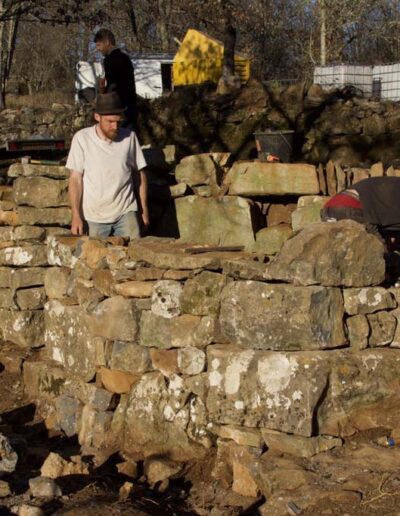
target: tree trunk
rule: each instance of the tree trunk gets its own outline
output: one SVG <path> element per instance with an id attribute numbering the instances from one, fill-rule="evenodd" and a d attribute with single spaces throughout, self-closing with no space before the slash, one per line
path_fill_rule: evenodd
<path id="1" fill-rule="evenodd" d="M 226 21 L 224 36 L 224 49 L 223 62 L 222 75 L 225 77 L 233 76 L 235 73 L 235 63 L 234 59 L 236 40 L 236 29 L 232 25 L 230 19 Z"/>
<path id="2" fill-rule="evenodd" d="M 158 26 L 159 36 L 160 38 L 161 50 L 166 53 L 169 49 L 168 20 L 170 19 L 171 11 L 171 0 L 157 0 L 159 13 Z"/>
<path id="3" fill-rule="evenodd" d="M 326 7 L 325 0 L 320 0 L 320 62 L 321 66 L 326 66 L 326 36 L 327 38 L 326 31 Z"/>

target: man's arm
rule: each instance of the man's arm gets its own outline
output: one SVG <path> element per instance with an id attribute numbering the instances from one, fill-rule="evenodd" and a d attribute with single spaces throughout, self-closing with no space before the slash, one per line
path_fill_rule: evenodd
<path id="1" fill-rule="evenodd" d="M 72 216 L 71 231 L 73 235 L 82 235 L 83 233 L 82 201 L 83 187 L 83 176 L 81 173 L 72 170 L 70 173 L 69 184 L 69 196 L 72 212 Z"/>
<path id="2" fill-rule="evenodd" d="M 141 169 L 140 171 L 136 171 L 133 176 L 135 185 L 135 188 L 138 193 L 139 197 L 139 208 L 143 224 L 146 229 L 149 225 L 149 216 L 147 200 L 147 178 L 145 169 Z"/>

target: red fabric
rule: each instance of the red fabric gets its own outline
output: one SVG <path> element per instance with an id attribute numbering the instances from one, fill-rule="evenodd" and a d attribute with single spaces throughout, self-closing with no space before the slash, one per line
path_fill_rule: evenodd
<path id="1" fill-rule="evenodd" d="M 328 208 L 329 207 L 336 207 L 345 206 L 362 209 L 363 207 L 360 201 L 355 198 L 352 196 L 342 193 L 334 196 L 326 203 L 324 207 Z"/>

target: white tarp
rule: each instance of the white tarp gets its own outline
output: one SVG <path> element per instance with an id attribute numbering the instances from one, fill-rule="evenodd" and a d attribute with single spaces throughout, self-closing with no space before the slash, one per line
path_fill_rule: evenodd
<path id="1" fill-rule="evenodd" d="M 83 61 L 79 61 L 76 66 L 76 78 L 75 87 L 77 91 L 87 88 L 96 88 L 96 82 L 98 78 L 104 76 L 103 66 L 101 62 L 97 62 L 91 63 Z"/>

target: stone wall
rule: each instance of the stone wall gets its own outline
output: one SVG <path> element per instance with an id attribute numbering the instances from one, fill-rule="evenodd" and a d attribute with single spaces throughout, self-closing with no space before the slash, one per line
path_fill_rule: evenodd
<path id="1" fill-rule="evenodd" d="M 9 173 L 16 178 L 12 187 L 3 187 L 1 204 L 8 216 L 0 230 L 0 290 L 2 339 L 31 352 L 24 364 L 24 384 L 27 397 L 38 404 L 48 428 L 60 429 L 68 436 L 77 436 L 83 453 L 105 458 L 119 450 L 128 461 L 149 465 L 154 458 L 166 460 L 171 474 L 183 462 L 202 459 L 213 450 L 218 450 L 213 476 L 239 493 L 251 497 L 260 492 L 270 497 L 280 486 L 268 457 L 275 451 L 306 457 L 342 444 L 342 439 L 358 431 L 383 427 L 390 430 L 400 427 L 399 405 L 400 350 L 399 316 L 400 288 L 385 288 L 385 266 L 383 244 L 351 220 L 335 224 L 313 223 L 285 241 L 276 257 L 267 261 L 262 251 L 223 252 L 194 247 L 188 242 L 150 237 L 128 243 L 121 238 L 95 239 L 65 235 L 69 223 L 64 168 L 14 164 Z M 219 177 L 214 166 L 204 175 L 205 167 L 186 166 L 192 159 L 214 163 L 216 157 L 190 157 L 175 169 L 179 184 L 189 185 L 195 171 L 199 177 L 192 188 L 218 189 L 217 197 L 181 196 L 176 202 L 179 221 L 179 202 L 188 203 L 194 220 L 203 209 L 211 227 L 219 216 L 210 206 L 223 206 L 226 219 L 231 202 L 242 210 L 256 203 L 238 195 L 282 196 L 285 191 L 313 203 L 322 177 L 313 166 L 266 165 L 258 162 L 235 163 Z M 285 205 L 273 203 L 275 221 Z M 197 226 L 193 223 L 188 232 L 196 240 Z M 226 156 L 217 155 L 222 168 Z M 307 484 L 321 481 L 307 476 Z M 229 224 L 220 234 L 230 234 Z M 238 243 L 220 239 L 218 243 Z"/>

